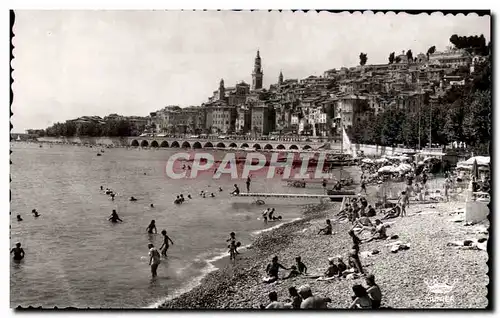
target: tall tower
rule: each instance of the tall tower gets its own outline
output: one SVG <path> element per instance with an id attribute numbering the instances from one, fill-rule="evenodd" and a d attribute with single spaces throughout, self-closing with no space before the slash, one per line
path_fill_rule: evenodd
<path id="1" fill-rule="evenodd" d="M 252 73 L 252 88 L 253 90 L 260 89 L 262 88 L 263 82 L 263 74 L 261 64 L 261 60 L 259 51 L 258 49 L 256 59 L 255 57 L 254 69 Z"/>
<path id="2" fill-rule="evenodd" d="M 225 97 L 225 92 L 224 81 L 222 78 L 219 85 L 219 100 L 223 100 Z"/>
<path id="3" fill-rule="evenodd" d="M 283 75 L 281 69 L 280 72 L 278 80 L 278 84 L 281 85 L 283 84 Z"/>

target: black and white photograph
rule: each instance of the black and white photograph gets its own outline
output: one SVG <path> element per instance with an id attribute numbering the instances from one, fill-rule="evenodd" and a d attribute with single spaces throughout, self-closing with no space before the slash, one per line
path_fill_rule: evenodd
<path id="1" fill-rule="evenodd" d="M 491 309 L 491 262 L 490 217 L 493 178 L 492 55 L 492 11 L 486 10 L 455 12 L 356 11 L 224 10 L 15 10 L 10 11 L 11 52 L 10 221 L 9 287 L 10 309 L 110 309 L 295 311 L 304 310 Z"/>

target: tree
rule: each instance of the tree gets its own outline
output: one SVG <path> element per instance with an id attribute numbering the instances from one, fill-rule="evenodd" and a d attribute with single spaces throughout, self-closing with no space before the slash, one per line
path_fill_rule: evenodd
<path id="1" fill-rule="evenodd" d="M 436 49 L 436 47 L 435 46 L 431 46 L 428 50 L 426 56 L 427 54 L 427 58 L 429 58 L 429 56 L 435 53 Z"/>
<path id="2" fill-rule="evenodd" d="M 395 52 L 391 52 L 393 53 L 390 53 L 389 58 L 389 64 L 393 64 L 395 59 Z"/>
<path id="3" fill-rule="evenodd" d="M 401 60 L 400 56 L 396 56 L 395 59 L 395 61 L 396 63 L 400 63 L 401 61 Z"/>
<path id="4" fill-rule="evenodd" d="M 361 52 L 359 56 L 360 61 L 360 65 L 363 66 L 366 64 L 367 60 L 367 55 L 368 54 L 364 53 Z"/>
<path id="5" fill-rule="evenodd" d="M 412 63 L 410 62 L 413 61 L 413 55 L 411 49 L 407 51 L 406 54 L 408 61 L 408 63 Z"/>

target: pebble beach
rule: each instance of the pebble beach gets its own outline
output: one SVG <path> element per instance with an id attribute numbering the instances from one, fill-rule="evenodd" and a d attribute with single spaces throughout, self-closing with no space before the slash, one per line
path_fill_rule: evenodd
<path id="1" fill-rule="evenodd" d="M 464 201 L 434 203 L 411 203 L 407 210 L 407 217 L 388 220 L 391 225 L 387 235 L 399 235 L 397 240 L 410 245 L 408 250 L 392 253 L 390 247 L 391 240 L 373 241 L 360 245 L 361 262 L 366 272 L 374 275 L 383 293 L 382 308 L 411 308 L 426 309 L 435 308 L 484 308 L 488 307 L 487 292 L 488 279 L 487 250 L 463 249 L 447 245 L 449 241 L 488 238 L 488 222 L 469 226 L 453 220 L 463 214 Z M 292 286 L 298 287 L 307 284 L 311 287 L 313 294 L 331 298 L 328 308 L 343 309 L 348 308 L 351 302 L 351 287 L 355 284 L 364 284 L 364 278 L 322 281 L 302 276 L 269 284 L 262 283 L 266 266 L 274 255 L 279 256 L 279 262 L 286 267 L 293 265 L 295 257 L 300 256 L 308 268 L 308 273 L 321 275 L 328 266 L 328 258 L 341 255 L 345 259 L 352 242 L 347 233 L 351 225 L 347 223 L 335 222 L 336 216 L 341 204 L 324 204 L 307 208 L 302 220 L 287 224 L 273 231 L 263 233 L 255 239 L 251 247 L 241 252 L 235 264 L 231 264 L 228 258 L 221 259 L 216 265 L 220 269 L 207 275 L 200 285 L 190 291 L 160 305 L 164 309 L 258 309 L 260 305 L 268 304 L 268 292 L 277 291 L 280 302 L 289 299 L 288 288 Z M 325 218 L 332 219 L 334 236 L 317 235 L 318 228 L 323 227 Z M 435 286 L 448 286 L 445 293 Z M 366 256 L 372 250 L 379 250 L 378 254 Z M 279 277 L 286 275 L 288 271 L 282 270 Z"/>

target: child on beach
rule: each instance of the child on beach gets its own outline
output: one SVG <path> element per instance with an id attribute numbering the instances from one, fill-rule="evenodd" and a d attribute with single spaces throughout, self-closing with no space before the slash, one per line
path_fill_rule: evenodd
<path id="1" fill-rule="evenodd" d="M 285 270 L 290 270 L 279 263 L 278 262 L 278 257 L 274 256 L 271 263 L 267 265 L 266 270 L 267 275 L 268 273 L 269 279 L 265 279 L 266 284 L 267 283 L 271 283 L 277 281 L 279 278 L 279 269 L 281 268 Z"/>
<path id="2" fill-rule="evenodd" d="M 361 285 L 355 285 L 352 287 L 353 293 L 354 291 L 353 301 L 349 308 L 352 309 L 371 309 L 372 307 L 372 302 L 368 294 L 366 289 Z"/>
<path id="3" fill-rule="evenodd" d="M 289 288 L 289 294 L 292 299 L 290 304 L 293 309 L 300 309 L 300 307 L 302 300 L 298 293 L 297 289 L 293 286 Z"/>
<path id="4" fill-rule="evenodd" d="M 372 309 L 376 309 L 380 308 L 381 303 L 382 295 L 381 291 L 379 287 L 375 282 L 375 276 L 371 274 L 366 277 L 366 284 L 368 285 L 367 292 L 369 296 L 372 301 Z"/>
<path id="5" fill-rule="evenodd" d="M 268 208 L 262 213 L 263 219 L 265 224 L 267 224 L 267 223 L 269 208 Z"/>
<path id="6" fill-rule="evenodd" d="M 174 244 L 173 242 L 167 234 L 167 232 L 166 230 L 162 230 L 161 234 L 163 235 L 163 243 L 160 248 L 161 252 L 161 254 L 165 257 L 167 257 L 167 251 L 169 247 L 169 240 L 173 246 Z M 164 246 L 164 250 L 163 248 Z"/>
<path id="7" fill-rule="evenodd" d="M 283 278 L 283 280 L 291 278 L 294 278 L 299 276 L 302 274 L 296 269 L 298 268 L 294 265 L 291 266 L 291 271 L 287 276 Z"/>
<path id="8" fill-rule="evenodd" d="M 321 228 L 318 233 L 319 234 L 327 235 L 331 235 L 332 233 L 332 227 L 331 222 L 328 218 L 326 221 L 326 226 L 325 228 Z"/>
<path id="9" fill-rule="evenodd" d="M 400 199 L 399 197 L 398 204 L 400 205 L 401 209 L 401 217 L 407 216 L 406 215 L 406 206 L 408 205 L 409 201 L 408 195 L 406 191 L 403 191 L 401 194 Z"/>
<path id="10" fill-rule="evenodd" d="M 301 257 L 299 256 L 295 258 L 296 262 L 297 268 L 300 274 L 306 274 L 307 276 L 307 268 L 305 264 L 301 261 Z"/>

